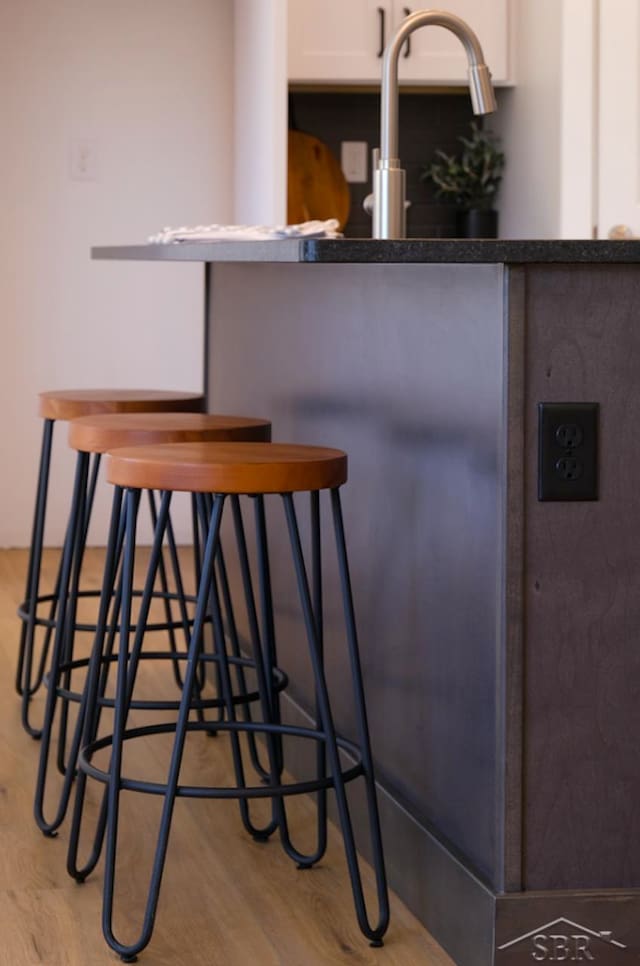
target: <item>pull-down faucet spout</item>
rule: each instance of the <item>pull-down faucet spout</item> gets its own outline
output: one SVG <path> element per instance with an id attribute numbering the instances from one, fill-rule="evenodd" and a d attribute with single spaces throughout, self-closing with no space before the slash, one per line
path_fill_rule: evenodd
<path id="1" fill-rule="evenodd" d="M 383 55 L 381 94 L 381 143 L 373 178 L 373 237 L 380 239 L 406 238 L 405 191 L 405 172 L 400 166 L 398 154 L 398 61 L 401 48 L 411 33 L 420 27 L 433 25 L 447 28 L 459 38 L 465 49 L 469 65 L 469 86 L 474 114 L 487 114 L 496 110 L 496 103 L 489 69 L 485 63 L 482 48 L 475 34 L 465 21 L 452 14 L 437 10 L 423 10 L 412 14 L 404 20 L 387 46 Z"/>

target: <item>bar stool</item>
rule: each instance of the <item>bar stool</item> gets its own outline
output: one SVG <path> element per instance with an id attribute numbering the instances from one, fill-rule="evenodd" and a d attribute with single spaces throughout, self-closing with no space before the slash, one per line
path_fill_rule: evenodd
<path id="1" fill-rule="evenodd" d="M 24 599 L 18 609 L 21 626 L 15 685 L 18 693 L 22 698 L 22 723 L 26 731 L 35 738 L 40 738 L 40 729 L 32 725 L 29 719 L 29 701 L 40 687 L 49 651 L 57 597 L 57 587 L 47 594 L 40 594 L 40 578 L 54 426 L 56 421 L 66 421 L 91 414 L 104 413 L 154 412 L 203 412 L 205 402 L 203 394 L 176 391 L 95 389 L 91 390 L 58 390 L 39 393 L 39 415 L 44 419 L 38 478 Z M 92 504 L 100 461 L 96 458 L 91 473 L 89 512 Z M 37 627 L 44 627 L 40 656 L 34 665 L 35 637 Z M 39 616 L 39 609 L 49 605 L 48 616 Z"/>
<path id="2" fill-rule="evenodd" d="M 106 847 L 103 902 L 103 930 L 107 943 L 126 962 L 132 962 L 151 940 L 176 797 L 235 799 L 244 804 L 255 798 L 271 799 L 272 820 L 263 837 L 278 831 L 284 850 L 300 868 L 309 868 L 323 856 L 326 844 L 326 791 L 334 790 L 359 929 L 374 946 L 381 946 L 389 918 L 387 888 L 339 490 L 347 477 L 347 456 L 339 450 L 279 444 L 181 444 L 114 450 L 108 460 L 107 479 L 115 485 L 110 539 L 105 566 L 102 601 L 113 596 L 117 551 L 113 536 L 124 522 L 123 609 L 119 647 L 113 733 L 98 737 L 94 711 L 99 695 L 100 670 L 106 653 L 104 622 L 98 628 L 83 697 L 83 737 L 68 857 L 68 872 L 81 883 L 95 865 L 106 827 Z M 265 497 L 282 501 L 316 696 L 313 724 L 304 728 L 282 723 L 270 676 L 271 647 L 261 632 L 251 582 L 242 565 L 242 578 L 260 699 L 260 720 L 238 720 L 233 699 L 230 669 L 224 647 L 217 654 L 226 712 L 220 730 L 229 734 L 236 786 L 217 787 L 180 783 L 180 770 L 187 737 L 207 726 L 190 718 L 199 664 L 204 657 L 200 643 L 205 616 L 210 610 L 218 638 L 224 636 L 220 603 L 213 578 L 223 512 L 228 500 L 236 517 L 240 495 L 250 495 L 257 507 L 256 563 L 263 597 L 267 586 L 265 548 L 261 535 Z M 143 646 L 150 599 L 143 595 L 133 638 L 130 633 L 131 594 L 138 506 L 142 489 L 157 489 L 163 492 L 147 579 L 152 584 L 173 490 L 213 495 L 184 683 L 177 720 L 132 728 L 128 722 Z M 124 944 L 116 937 L 112 924 L 121 791 L 161 795 L 163 802 L 142 927 L 135 942 Z M 320 490 L 329 490 L 345 620 L 345 666 L 342 678 L 350 677 L 357 730 L 357 743 L 336 735 L 324 668 L 323 647 L 320 504 Z M 345 784 L 362 777 L 366 794 L 366 813 L 358 825 L 368 829 L 376 883 L 378 918 L 371 924 L 364 895 Z M 167 777 L 164 784 L 123 775 L 123 744 L 159 734 L 174 736 Z M 318 842 L 312 853 L 301 853 L 290 840 L 285 801 L 290 794 L 315 793 L 318 807 Z M 104 798 L 90 862 L 82 866 L 77 861 L 87 777 L 105 784 Z M 301 738 L 315 749 L 314 778 L 304 781 L 289 780 L 284 772 L 282 740 L 286 735 Z M 269 761 L 267 780 L 248 784 L 240 738 L 249 734 L 262 734 Z M 303 552 L 293 493 L 309 494 L 311 517 L 310 581 Z M 107 768 L 96 767 L 94 756 L 105 749 L 111 753 Z M 349 764 L 340 763 L 341 751 L 348 752 Z M 119 856 L 120 870 L 127 860 Z"/>
<path id="3" fill-rule="evenodd" d="M 254 418 L 186 413 L 129 413 L 125 414 L 100 414 L 72 419 L 69 424 L 69 444 L 77 453 L 73 499 L 64 543 L 54 616 L 50 625 L 53 632 L 53 652 L 50 670 L 43 676 L 47 687 L 33 815 L 39 827 L 48 836 L 54 835 L 64 819 L 74 779 L 81 727 L 77 724 L 70 748 L 66 748 L 69 702 L 80 702 L 80 687 L 72 688 L 72 676 L 87 668 L 88 658 L 74 658 L 74 641 L 78 631 L 96 632 L 96 624 L 80 623 L 77 618 L 79 598 L 100 592 L 79 590 L 84 555 L 91 487 L 89 469 L 91 458 L 97 458 L 115 447 L 136 444 L 249 440 L 269 441 L 271 427 L 268 421 Z M 165 528 L 176 591 L 170 591 L 161 548 L 157 564 L 160 584 L 148 587 L 150 599 L 160 599 L 164 605 L 164 620 L 149 625 L 149 630 L 168 632 L 169 651 L 148 655 L 156 659 L 171 657 L 177 685 L 182 687 L 175 632 L 182 630 L 188 643 L 192 621 L 188 613 L 188 604 L 194 600 L 185 593 L 170 517 L 166 515 Z M 55 717 L 59 702 L 57 764 L 64 780 L 54 817 L 48 820 L 43 813 Z M 113 650 L 118 626 L 121 596 L 117 591 L 113 596 L 108 638 L 109 653 Z M 246 703 L 254 699 L 244 684 L 242 664 L 236 654 L 235 659 L 240 680 L 237 701 Z M 101 682 L 100 707 L 113 705 L 105 696 L 110 658 L 105 662 Z M 222 708 L 222 700 L 215 698 L 198 703 L 199 720 L 204 720 L 203 709 L 209 707 Z M 153 491 L 148 489 L 152 524 L 157 524 L 157 508 Z M 221 547 L 217 556 L 223 587 L 228 581 Z M 150 704 L 152 710 L 178 708 L 178 701 Z M 121 547 L 124 535 L 121 529 L 114 537 L 117 547 Z M 172 614 L 171 601 L 178 606 L 178 619 Z M 196 518 L 203 515 L 205 508 L 196 506 Z M 202 676 L 198 688 L 205 687 Z"/>

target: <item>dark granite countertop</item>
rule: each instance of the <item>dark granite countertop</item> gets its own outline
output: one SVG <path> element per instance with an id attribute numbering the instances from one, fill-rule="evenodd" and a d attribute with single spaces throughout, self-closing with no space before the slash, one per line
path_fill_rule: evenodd
<path id="1" fill-rule="evenodd" d="M 101 247 L 93 248 L 91 254 L 96 259 L 209 262 L 278 262 L 379 264 L 394 263 L 640 263 L 640 240 L 620 241 L 592 240 L 509 240 L 417 239 L 395 240 L 351 239 L 289 239 L 280 241 L 201 242 Z"/>

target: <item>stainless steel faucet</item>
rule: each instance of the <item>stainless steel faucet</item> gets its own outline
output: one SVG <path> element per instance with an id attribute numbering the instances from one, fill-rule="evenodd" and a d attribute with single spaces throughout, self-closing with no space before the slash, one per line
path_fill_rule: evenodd
<path id="1" fill-rule="evenodd" d="M 405 41 L 413 31 L 423 26 L 434 25 L 447 28 L 459 38 L 465 49 L 469 64 L 469 86 L 474 114 L 492 113 L 497 107 L 489 69 L 485 63 L 482 48 L 475 34 L 465 21 L 452 14 L 437 10 L 423 10 L 412 14 L 403 21 L 386 48 L 383 56 L 381 94 L 381 143 L 379 153 L 374 155 L 373 200 L 373 237 L 379 239 L 406 238 L 405 189 L 405 171 L 401 168 L 398 152 L 398 62 L 400 51 Z"/>

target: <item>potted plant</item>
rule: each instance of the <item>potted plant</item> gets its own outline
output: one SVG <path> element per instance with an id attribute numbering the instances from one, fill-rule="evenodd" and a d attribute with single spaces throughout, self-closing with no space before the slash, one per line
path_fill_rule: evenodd
<path id="1" fill-rule="evenodd" d="M 430 181 L 436 186 L 436 196 L 451 202 L 457 207 L 456 218 L 457 236 L 463 237 L 497 238 L 498 214 L 494 206 L 504 169 L 505 157 L 499 146 L 498 139 L 490 132 L 481 129 L 472 122 L 470 136 L 457 138 L 464 147 L 458 156 L 446 154 L 443 150 L 436 151 L 434 158 L 423 170 L 421 179 Z"/>

